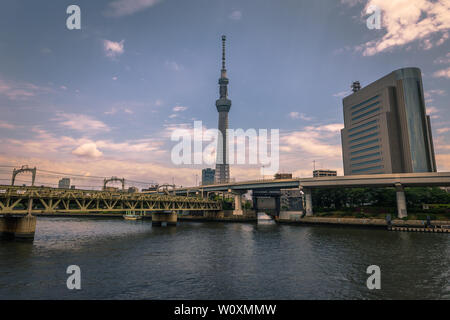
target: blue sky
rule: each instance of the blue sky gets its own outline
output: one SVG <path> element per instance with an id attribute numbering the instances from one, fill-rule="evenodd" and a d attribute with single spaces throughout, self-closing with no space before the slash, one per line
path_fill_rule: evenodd
<path id="1" fill-rule="evenodd" d="M 191 0 L 37 1 L 3 0 L 0 14 L 0 165 L 32 165 L 41 169 L 101 176 L 115 175 L 141 181 L 175 182 L 184 185 L 194 184 L 202 166 L 174 166 L 170 160 L 170 131 L 176 128 L 191 128 L 194 120 L 202 120 L 205 128 L 216 128 L 218 115 L 214 103 L 218 96 L 217 81 L 220 75 L 221 34 L 227 34 L 227 65 L 232 105 L 229 118 L 231 128 L 280 128 L 280 168 L 297 176 L 310 176 L 314 159 L 317 167 L 335 169 L 342 173 L 342 166 L 339 128 L 343 127 L 342 97 L 348 94 L 351 82 L 358 79 L 363 86 L 399 68 L 418 67 L 422 69 L 427 109 L 431 117 L 439 171 L 450 170 L 450 117 L 449 113 L 450 75 L 450 5 L 448 1 L 410 0 L 331 0 L 311 1 L 289 0 Z M 380 31 L 366 28 L 366 7 L 376 5 L 381 8 L 383 22 Z M 71 3 L 81 7 L 81 30 L 68 30 L 66 9 Z M 230 173 L 238 180 L 261 178 L 258 167 L 233 166 Z M 10 169 L 0 167 L 0 179 L 9 179 Z M 42 177 L 41 182 L 54 182 L 51 177 Z"/>

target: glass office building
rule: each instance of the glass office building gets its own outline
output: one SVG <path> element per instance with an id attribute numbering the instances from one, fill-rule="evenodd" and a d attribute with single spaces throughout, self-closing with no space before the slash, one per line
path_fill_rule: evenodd
<path id="1" fill-rule="evenodd" d="M 344 171 L 344 175 L 374 174 L 381 173 L 398 173 L 431 172 L 436 171 L 435 157 L 430 124 L 430 118 L 426 113 L 422 83 L 421 72 L 419 68 L 406 68 L 397 70 L 361 89 L 356 85 L 353 93 L 343 99 L 344 119 L 344 127 L 341 131 Z"/>
<path id="2" fill-rule="evenodd" d="M 210 168 L 206 168 L 202 170 L 202 185 L 211 185 L 215 183 L 215 174 L 216 170 Z"/>

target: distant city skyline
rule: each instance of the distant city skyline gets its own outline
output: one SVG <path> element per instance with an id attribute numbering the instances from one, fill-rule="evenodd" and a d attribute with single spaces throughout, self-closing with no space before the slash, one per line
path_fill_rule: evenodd
<path id="1" fill-rule="evenodd" d="M 426 110 L 430 116 L 438 171 L 450 171 L 450 92 L 450 5 L 448 1 L 406 0 L 277 1 L 198 0 L 186 1 L 167 0 L 155 1 L 133 0 L 95 1 L 42 1 L 4 0 L 0 12 L 0 112 L 0 165 L 20 166 L 24 164 L 41 169 L 95 176 L 118 176 L 133 180 L 192 185 L 207 165 L 177 166 L 170 162 L 171 131 L 178 128 L 192 129 L 194 120 L 201 120 L 206 128 L 217 128 L 217 111 L 214 103 L 217 98 L 221 48 L 218 44 L 221 34 L 227 34 L 227 68 L 233 105 L 229 115 L 230 128 L 280 128 L 280 171 L 303 177 L 312 175 L 314 160 L 317 169 L 332 169 L 343 175 L 340 131 L 343 127 L 342 98 L 350 94 L 350 84 L 357 79 L 364 86 L 395 70 L 406 67 L 418 67 L 422 71 Z M 243 180 L 261 178 L 260 168 L 256 166 L 232 165 L 230 169 L 232 179 Z M 66 25 L 66 9 L 71 3 L 81 7 L 81 30 L 67 30 Z M 365 11 L 371 5 L 378 5 L 382 14 L 381 30 L 367 28 Z M 12 168 L 0 167 L 0 184 L 8 184 Z M 37 174 L 37 183 L 51 179 Z"/>

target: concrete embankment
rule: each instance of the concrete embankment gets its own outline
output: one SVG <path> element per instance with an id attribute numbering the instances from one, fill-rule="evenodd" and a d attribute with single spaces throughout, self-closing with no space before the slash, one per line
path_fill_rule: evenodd
<path id="1" fill-rule="evenodd" d="M 252 210 L 242 210 L 240 213 L 242 214 L 235 214 L 233 210 L 222 210 L 224 211 L 206 213 L 205 215 L 179 215 L 177 220 L 184 221 L 202 221 L 206 222 L 210 221 L 219 222 L 257 222 L 257 217 L 256 213 Z"/>
<path id="2" fill-rule="evenodd" d="M 302 217 L 304 218 L 292 219 L 278 219 L 278 223 L 299 224 L 305 224 L 328 225 L 338 225 L 357 226 L 374 227 L 383 228 L 387 228 L 388 225 L 385 219 L 352 218 L 343 218 L 321 217 Z M 419 220 L 405 220 L 395 219 L 391 221 L 391 226 L 398 227 L 424 227 L 427 221 Z M 441 220 L 437 221 L 436 220 L 430 222 L 432 226 L 450 225 L 450 221 L 445 221 Z"/>

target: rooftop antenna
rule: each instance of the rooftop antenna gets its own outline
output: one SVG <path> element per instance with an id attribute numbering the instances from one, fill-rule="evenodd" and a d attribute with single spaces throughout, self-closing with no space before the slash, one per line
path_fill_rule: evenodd
<path id="1" fill-rule="evenodd" d="M 360 82 L 358 81 L 354 81 L 351 86 L 351 88 L 353 92 L 354 93 L 360 90 L 361 88 Z"/>

